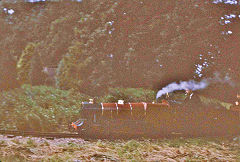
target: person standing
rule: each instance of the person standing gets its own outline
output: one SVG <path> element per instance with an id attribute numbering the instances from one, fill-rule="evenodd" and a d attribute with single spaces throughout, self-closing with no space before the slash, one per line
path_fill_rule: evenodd
<path id="1" fill-rule="evenodd" d="M 185 92 L 185 97 L 186 95 L 185 101 L 191 100 L 193 95 L 193 94 L 192 90 L 186 89 Z"/>

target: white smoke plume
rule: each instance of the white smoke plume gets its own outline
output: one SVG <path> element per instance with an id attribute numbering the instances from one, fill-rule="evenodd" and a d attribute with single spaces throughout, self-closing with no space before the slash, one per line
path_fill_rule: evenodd
<path id="1" fill-rule="evenodd" d="M 170 84 L 163 88 L 159 91 L 158 92 L 156 98 L 158 98 L 162 96 L 164 94 L 172 92 L 178 90 L 194 90 L 192 91 L 206 88 L 209 84 L 209 81 L 205 79 L 206 80 L 203 80 L 199 82 L 193 81 L 195 80 L 186 81 L 182 81 L 178 84 L 175 82 Z"/>
<path id="2" fill-rule="evenodd" d="M 170 84 L 158 91 L 157 96 L 156 94 L 156 99 L 157 99 L 163 95 L 167 93 L 169 93 L 178 90 L 192 90 L 192 91 L 206 88 L 209 84 L 214 83 L 220 82 L 221 83 L 227 83 L 231 85 L 232 86 L 234 86 L 234 83 L 232 82 L 230 77 L 226 75 L 224 78 L 221 78 L 219 73 L 215 73 L 213 78 L 204 79 L 199 82 L 193 81 L 195 80 L 185 81 L 180 81 L 180 83 L 179 84 L 175 82 L 174 82 Z"/>

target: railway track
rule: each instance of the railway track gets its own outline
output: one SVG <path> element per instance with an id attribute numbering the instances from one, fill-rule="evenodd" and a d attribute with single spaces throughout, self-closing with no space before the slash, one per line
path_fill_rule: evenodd
<path id="1" fill-rule="evenodd" d="M 97 136 L 95 137 L 82 136 L 77 133 L 67 133 L 49 132 L 42 132 L 28 131 L 24 131 L 6 130 L 0 130 L 0 135 L 5 135 L 9 137 L 10 138 L 12 138 L 16 136 L 31 137 L 38 137 L 50 139 L 61 138 L 81 138 L 87 140 L 103 139 L 107 139 L 112 140 L 116 138 L 97 138 Z M 196 138 L 195 136 L 191 136 L 175 133 L 177 134 L 173 133 L 170 135 L 166 137 L 169 138 L 174 138 L 178 137 L 189 138 Z M 198 136 L 201 137 L 217 138 L 221 137 L 231 139 L 232 139 L 237 136 L 235 135 L 226 135 L 222 136 Z M 138 137 L 140 138 L 133 138 L 136 139 L 145 139 L 141 137 L 142 138 Z M 164 137 L 155 138 L 157 137 L 151 139 L 157 139 L 162 138 Z M 128 138 L 121 138 L 124 139 L 130 139 Z"/>
<path id="2" fill-rule="evenodd" d="M 12 136 L 29 136 L 36 137 L 53 138 L 81 138 L 81 136 L 79 134 L 75 133 L 66 133 L 50 132 L 44 132 L 28 131 L 23 131 L 7 130 L 0 130 L 0 134 L 5 135 L 7 135 L 11 137 Z"/>

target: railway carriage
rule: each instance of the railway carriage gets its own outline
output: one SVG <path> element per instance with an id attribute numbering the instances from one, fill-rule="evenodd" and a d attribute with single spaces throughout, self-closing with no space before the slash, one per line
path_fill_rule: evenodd
<path id="1" fill-rule="evenodd" d="M 191 109 L 181 106 L 170 106 L 165 103 L 161 104 L 157 103 L 128 103 L 124 104 L 114 103 L 103 103 L 99 104 L 85 103 L 82 110 L 80 119 L 72 124 L 78 132 L 78 133 L 84 137 L 101 138 L 112 138 L 116 139 L 133 138 L 142 138 L 140 137 L 150 138 L 169 137 L 178 134 L 182 136 L 209 136 L 230 135 L 239 134 L 240 130 L 240 120 L 239 109 L 225 110 L 227 109 L 211 109 L 203 108 Z"/>

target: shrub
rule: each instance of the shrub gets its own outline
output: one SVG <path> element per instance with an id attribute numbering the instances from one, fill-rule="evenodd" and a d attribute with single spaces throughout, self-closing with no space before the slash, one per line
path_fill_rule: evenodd
<path id="1" fill-rule="evenodd" d="M 101 102 L 116 102 L 121 99 L 125 101 L 126 102 L 151 102 L 155 100 L 155 93 L 154 91 L 140 88 L 112 88 L 110 89 L 109 90 L 109 94 L 105 96 L 100 99 Z"/>
<path id="2" fill-rule="evenodd" d="M 221 101 L 217 99 L 204 97 L 205 96 L 199 96 L 200 100 L 205 106 L 209 106 L 222 107 L 226 108 L 228 111 L 230 108 L 233 104 Z"/>
<path id="3" fill-rule="evenodd" d="M 28 147 L 37 147 L 37 145 L 34 140 L 33 140 L 30 138 L 29 138 L 26 143 Z"/>
<path id="4" fill-rule="evenodd" d="M 21 130 L 51 131 L 62 131 L 68 128 L 66 127 L 62 127 L 62 125 L 66 125 L 77 119 L 81 110 L 81 102 L 88 99 L 89 97 L 85 95 L 72 91 L 67 91 L 56 89 L 52 87 L 42 86 L 37 86 L 23 85 L 22 87 L 13 90 L 0 93 L 0 108 L 1 112 L 0 119 L 0 127 L 5 128 L 9 128 Z"/>

